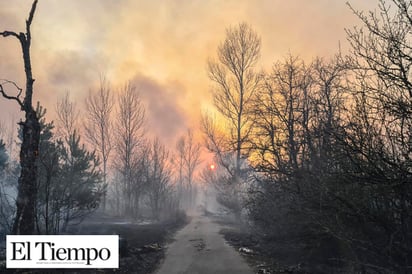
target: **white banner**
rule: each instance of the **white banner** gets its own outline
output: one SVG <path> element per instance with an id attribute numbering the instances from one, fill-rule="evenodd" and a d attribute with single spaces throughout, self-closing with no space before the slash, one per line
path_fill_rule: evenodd
<path id="1" fill-rule="evenodd" d="M 6 267 L 9 268 L 107 268 L 119 268 L 119 235 L 6 235 Z"/>

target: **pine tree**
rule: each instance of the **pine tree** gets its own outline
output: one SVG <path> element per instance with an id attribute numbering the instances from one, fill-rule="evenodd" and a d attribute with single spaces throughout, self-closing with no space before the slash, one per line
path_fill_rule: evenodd
<path id="1" fill-rule="evenodd" d="M 40 119 L 41 131 L 39 154 L 39 165 L 37 187 L 38 185 L 39 193 L 36 210 L 36 228 L 38 233 L 55 234 L 65 230 L 71 221 L 80 221 L 88 214 L 98 207 L 101 198 L 105 190 L 103 186 L 101 172 L 98 168 L 99 162 L 94 152 L 90 152 L 81 144 L 79 135 L 74 131 L 66 140 L 56 139 L 54 133 L 54 126 L 52 122 L 46 122 L 45 117 L 46 111 L 38 105 L 37 110 Z"/>

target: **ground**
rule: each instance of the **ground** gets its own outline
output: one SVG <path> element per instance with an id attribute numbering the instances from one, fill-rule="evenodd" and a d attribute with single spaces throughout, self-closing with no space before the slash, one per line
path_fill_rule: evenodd
<path id="1" fill-rule="evenodd" d="M 253 267 L 255 273 L 268 274 L 293 273 L 295 274 L 310 273 L 303 270 L 300 264 L 295 264 L 279 263 L 283 260 L 279 258 L 274 259 L 273 253 L 273 249 L 280 248 L 273 243 L 263 241 L 262 238 L 258 237 L 252 233 L 236 225 L 231 226 L 223 229 L 219 232 L 224 236 L 225 240 L 243 256 L 251 267 Z"/>
<path id="2" fill-rule="evenodd" d="M 254 231 L 251 227 L 246 224 L 240 224 L 236 222 L 230 222 L 220 218 L 215 221 L 225 225 L 220 232 L 228 243 L 238 251 L 246 260 L 256 273 L 261 274 L 278 274 L 282 273 L 307 274 L 352 273 L 346 269 L 336 261 L 327 259 L 337 251 L 332 247 L 328 248 L 326 244 L 330 239 L 326 241 L 321 238 L 314 238 L 313 235 L 300 235 L 293 237 L 275 237 L 267 235 Z"/>
<path id="3" fill-rule="evenodd" d="M 321 271 L 308 270 L 307 263 L 299 253 L 293 249 L 297 241 L 293 244 L 289 241 L 280 242 L 267 239 L 249 230 L 247 226 L 230 220 L 230 218 L 208 214 L 200 214 L 185 218 L 181 218 L 177 221 L 151 223 L 147 222 L 134 223 L 129 221 L 108 219 L 89 220 L 81 225 L 71 228 L 70 234 L 117 234 L 121 236 L 119 269 L 97 270 L 88 270 L 24 271 L 6 270 L 4 259 L 5 255 L 4 248 L 0 250 L 0 273 L 98 273 L 175 274 L 194 274 L 225 273 L 250 274 L 254 273 L 265 274 L 293 273 L 297 274 L 308 273 L 333 273 Z"/>
<path id="4" fill-rule="evenodd" d="M 165 260 L 155 274 L 224 274 L 228 273 L 245 274 L 250 274 L 254 273 L 253 269 L 247 264 L 244 258 L 233 248 L 227 244 L 219 232 L 224 227 L 206 216 L 193 216 L 190 223 L 176 234 L 174 240 L 167 249 Z"/>
<path id="5" fill-rule="evenodd" d="M 5 269 L 5 253 L 4 246 L 0 248 L 0 273 L 26 273 L 24 274 L 39 273 L 43 274 L 50 273 L 69 273 L 73 274 L 78 273 L 110 273 L 145 274 L 152 273 L 160 263 L 164 256 L 167 243 L 171 242 L 175 232 L 188 223 L 188 219 L 180 218 L 178 220 L 152 223 L 147 222 L 141 223 L 135 223 L 123 220 L 113 221 L 113 219 L 109 220 L 90 221 L 78 226 L 72 228 L 71 234 L 117 234 L 121 236 L 119 269 L 81 270 L 52 270 L 48 271 L 42 270 L 9 270 Z"/>

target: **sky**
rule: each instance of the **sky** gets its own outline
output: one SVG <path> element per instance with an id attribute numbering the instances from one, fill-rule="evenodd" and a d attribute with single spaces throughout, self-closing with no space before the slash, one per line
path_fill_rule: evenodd
<path id="1" fill-rule="evenodd" d="M 32 62 L 35 85 L 34 101 L 40 101 L 48 110 L 48 120 L 54 119 L 56 100 L 68 91 L 72 99 L 82 108 L 88 91 L 97 87 L 101 75 L 105 75 L 114 87 L 120 87 L 129 81 L 138 89 L 147 111 L 148 131 L 170 146 L 188 128 L 197 129 L 201 113 L 211 108 L 211 83 L 207 76 L 207 59 L 215 57 L 218 45 L 225 39 L 225 28 L 244 22 L 250 24 L 262 38 L 261 58 L 257 69 L 269 70 L 274 62 L 280 60 L 290 53 L 309 61 L 318 55 L 327 58 L 334 55 L 340 47 L 345 52 L 348 48 L 344 29 L 359 25 L 359 21 L 346 4 L 346 1 L 330 0 L 166 0 L 39 0 L 32 26 Z M 20 49 L 17 40 L 9 38 L 0 38 L 0 78 L 16 81 L 20 86 L 24 86 L 24 73 Z M 26 0 L 14 1 L 0 0 L 0 30 L 24 31 L 24 26 L 32 1 Z M 17 105 L 0 98 L 0 119 L 6 122 L 20 115 Z M 378 0 L 350 0 L 351 5 L 357 10 L 374 10 Z"/>

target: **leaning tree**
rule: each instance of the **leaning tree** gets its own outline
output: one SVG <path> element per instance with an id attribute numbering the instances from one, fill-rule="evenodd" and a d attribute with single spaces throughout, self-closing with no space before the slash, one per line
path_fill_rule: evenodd
<path id="1" fill-rule="evenodd" d="M 31 34 L 30 28 L 32 23 L 38 0 L 34 0 L 26 24 L 26 31 L 18 33 L 13 31 L 6 31 L 0 32 L 0 36 L 7 37 L 15 37 L 20 43 L 23 56 L 26 84 L 25 91 L 19 87 L 15 82 L 4 80 L 0 82 L 0 92 L 3 97 L 9 100 L 13 100 L 18 104 L 25 115 L 25 120 L 20 122 L 22 133 L 22 139 L 20 155 L 21 173 L 18 182 L 18 191 L 16 203 L 17 208 L 12 230 L 13 234 L 33 234 L 35 221 L 35 213 L 37 193 L 36 178 L 37 180 L 37 163 L 40 133 L 40 126 L 38 117 L 32 103 L 33 89 L 34 79 L 32 73 L 31 60 L 30 56 Z M 7 85 L 17 89 L 17 94 L 11 95 L 3 88 Z"/>

